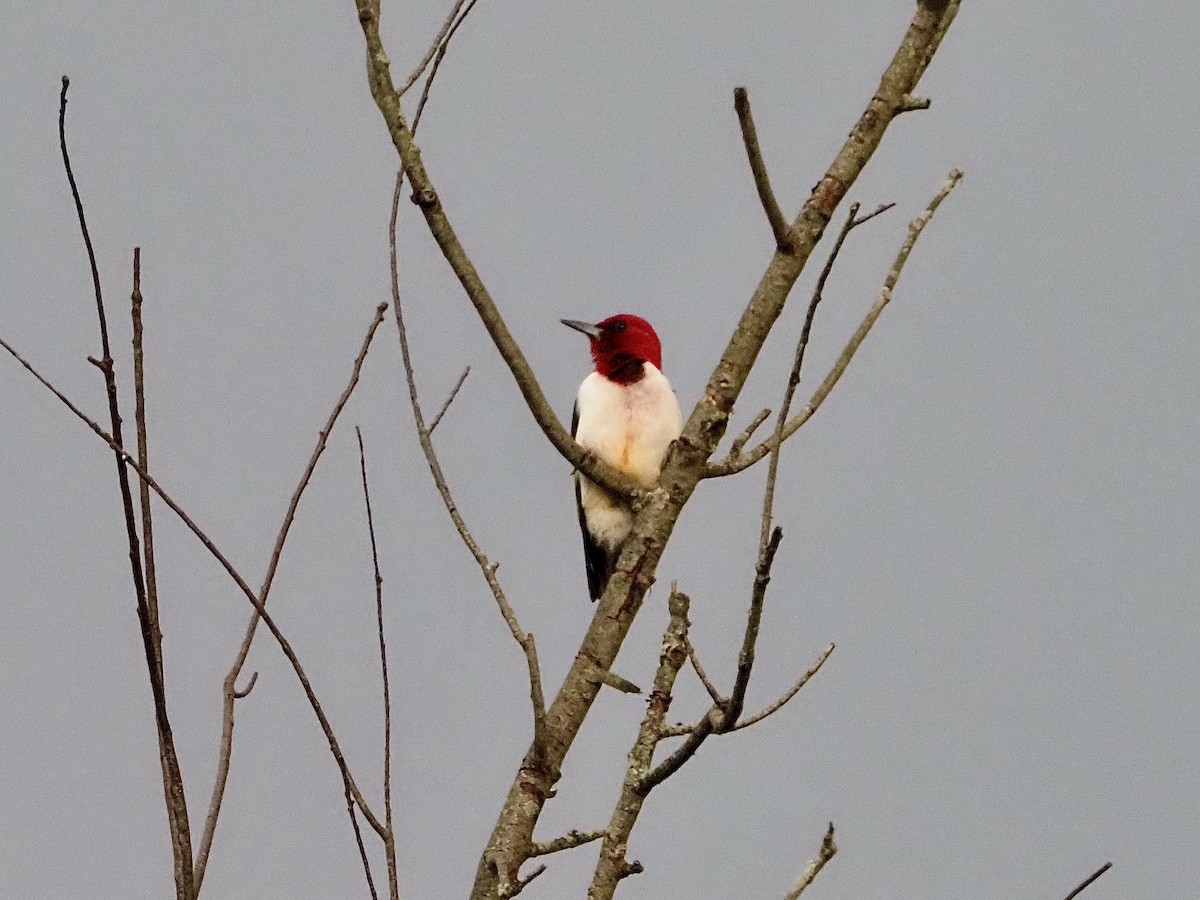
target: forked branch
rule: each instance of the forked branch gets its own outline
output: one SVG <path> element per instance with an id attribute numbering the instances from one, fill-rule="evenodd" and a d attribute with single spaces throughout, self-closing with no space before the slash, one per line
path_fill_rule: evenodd
<path id="1" fill-rule="evenodd" d="M 940 205 L 963 177 L 962 171 L 954 169 L 922 213 L 909 223 L 907 235 L 885 278 L 884 285 L 871 308 L 850 338 L 836 361 L 806 405 L 799 413 L 787 421 L 783 428 L 753 448 L 708 465 L 703 477 L 718 477 L 737 473 L 757 463 L 805 424 L 820 407 L 845 372 L 854 356 L 891 299 L 900 275 L 916 242 Z"/>

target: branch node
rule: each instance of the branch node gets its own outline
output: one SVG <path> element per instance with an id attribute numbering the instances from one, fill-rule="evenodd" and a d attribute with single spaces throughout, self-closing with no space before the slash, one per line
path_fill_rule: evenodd
<path id="1" fill-rule="evenodd" d="M 931 100 L 927 97 L 918 97 L 905 93 L 896 109 L 897 115 L 909 112 L 929 109 L 931 106 Z"/>

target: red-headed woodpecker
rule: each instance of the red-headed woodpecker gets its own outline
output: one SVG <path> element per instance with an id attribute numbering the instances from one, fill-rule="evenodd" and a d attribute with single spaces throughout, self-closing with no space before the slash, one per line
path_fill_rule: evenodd
<path id="1" fill-rule="evenodd" d="M 661 370 L 661 344 L 654 330 L 644 318 L 620 313 L 595 324 L 563 319 L 564 324 L 588 336 L 595 369 L 580 385 L 572 423 L 572 434 L 579 444 L 647 488 L 657 481 L 666 452 L 682 430 L 682 416 L 676 397 Z M 632 528 L 633 514 L 628 502 L 576 473 L 576 495 L 579 520 L 583 536 L 588 587 L 593 602 L 601 596 L 616 565 L 620 547 Z"/>

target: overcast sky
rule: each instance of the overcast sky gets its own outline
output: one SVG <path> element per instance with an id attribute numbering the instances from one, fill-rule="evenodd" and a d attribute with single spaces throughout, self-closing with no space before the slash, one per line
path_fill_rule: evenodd
<path id="1" fill-rule="evenodd" d="M 1200 686 L 1197 275 L 1200 181 L 1195 170 L 1200 15 L 1193 4 L 967 2 L 922 86 L 933 108 L 899 119 L 849 199 L 898 207 L 851 236 L 817 318 L 802 397 L 816 384 L 871 301 L 911 218 L 957 165 L 967 176 L 926 231 L 884 316 L 830 400 L 785 449 L 777 514 L 784 529 L 748 707 L 768 704 L 833 641 L 831 662 L 786 710 L 748 731 L 716 739 L 649 801 L 629 851 L 647 870 L 621 887 L 629 899 L 781 897 L 834 820 L 841 851 L 810 891 L 813 898 L 1060 898 L 1106 859 L 1114 862 L 1088 899 L 1192 897 L 1200 880 Z M 397 158 L 368 93 L 353 3 L 8 3 L 0 14 L 0 331 L 93 415 L 104 411 L 90 279 L 56 142 L 60 76 L 72 76 L 68 128 L 126 380 L 131 247 L 142 246 L 153 470 L 252 581 L 258 584 L 288 498 L 387 286 L 386 221 Z M 690 410 L 773 249 L 732 115 L 732 88 L 747 86 L 776 189 L 787 212 L 798 209 L 871 95 L 913 10 L 901 0 L 661 4 L 482 1 L 459 33 L 434 90 L 419 142 L 449 214 L 563 419 L 589 363 L 584 340 L 557 321 L 635 311 L 654 322 L 664 342 L 664 370 Z M 389 321 L 305 498 L 271 601 L 302 657 L 370 798 L 380 797 L 381 722 L 371 574 L 352 425 L 365 434 L 381 541 L 393 673 L 401 881 L 405 898 L 462 898 L 530 733 L 524 662 L 438 501 L 414 437 Z M 171 863 L 152 717 L 110 453 L 9 358 L 0 365 L 0 897 L 168 897 Z M 539 648 L 549 690 L 558 686 L 590 618 L 568 467 L 542 436 L 413 207 L 403 204 L 400 265 L 422 390 L 435 408 L 466 364 L 473 373 L 435 438 L 459 502 Z M 249 659 L 259 685 L 238 707 L 233 769 L 204 897 L 366 897 L 335 767 L 294 676 L 264 633 Z M 672 578 L 692 595 L 693 637 L 711 674 L 729 687 L 750 590 L 763 467 L 701 487 L 685 512 L 616 671 L 642 686 L 651 683 Z M 200 831 L 215 765 L 221 690 L 250 606 L 164 508 L 158 536 L 168 689 L 194 830 Z M 537 836 L 607 823 L 644 701 L 606 691 L 580 736 Z M 817 265 L 809 266 L 735 411 L 734 430 L 779 398 Z M 384 2 L 384 35 L 399 75 L 416 63 L 449 4 Z M 582 897 L 596 847 L 554 857 L 529 898 Z M 705 697 L 685 670 L 671 718 L 698 717 Z"/>

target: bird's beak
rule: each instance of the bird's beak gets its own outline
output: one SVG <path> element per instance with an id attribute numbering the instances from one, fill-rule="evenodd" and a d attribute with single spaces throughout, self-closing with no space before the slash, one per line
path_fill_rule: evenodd
<path id="1" fill-rule="evenodd" d="M 584 334 L 593 339 L 598 339 L 601 334 L 600 328 L 596 325 L 577 320 L 560 319 L 561 323 Z"/>

